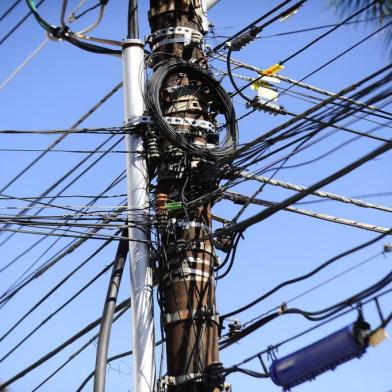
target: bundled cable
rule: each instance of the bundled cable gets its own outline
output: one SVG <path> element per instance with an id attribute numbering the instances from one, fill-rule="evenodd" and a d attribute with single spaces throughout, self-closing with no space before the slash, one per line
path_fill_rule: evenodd
<path id="1" fill-rule="evenodd" d="M 84 50 L 95 53 L 102 54 L 121 55 L 121 50 L 115 50 L 85 42 L 78 39 L 78 34 L 70 31 L 69 27 L 64 24 L 64 22 L 62 26 L 55 26 L 50 24 L 41 17 L 37 11 L 37 7 L 34 0 L 26 0 L 27 5 L 40 25 L 47 31 L 50 36 L 56 39 L 63 39 L 68 42 Z M 93 28 L 98 24 L 102 17 L 102 10 L 96 23 L 81 32 L 89 31 Z M 101 11 L 106 5 L 107 1 L 101 1 Z"/>
<path id="2" fill-rule="evenodd" d="M 106 297 L 105 303 L 99 335 L 97 350 L 95 370 L 94 389 L 96 391 L 105 391 L 106 368 L 110 335 L 117 298 L 121 280 L 124 268 L 126 256 L 128 252 L 128 241 L 119 241 L 118 248 Z M 124 229 L 123 234 L 125 238 L 128 234 L 128 230 Z"/>
<path id="3" fill-rule="evenodd" d="M 170 61 L 159 65 L 148 82 L 145 97 L 146 105 L 161 135 L 169 140 L 175 146 L 188 153 L 199 156 L 205 159 L 215 161 L 233 156 L 235 152 L 238 138 L 238 132 L 235 111 L 229 96 L 219 82 L 212 78 L 210 74 L 200 68 L 185 62 L 179 61 Z M 209 89 L 210 93 L 214 95 L 214 100 L 219 106 L 219 111 L 225 116 L 227 132 L 220 146 L 209 148 L 198 146 L 188 140 L 186 136 L 181 134 L 164 119 L 161 106 L 161 90 L 169 76 L 173 75 L 183 73 L 188 75 L 188 77 L 201 83 Z"/>

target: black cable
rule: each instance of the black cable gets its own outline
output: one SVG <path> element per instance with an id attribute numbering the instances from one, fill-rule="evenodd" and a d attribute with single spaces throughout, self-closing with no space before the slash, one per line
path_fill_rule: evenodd
<path id="1" fill-rule="evenodd" d="M 364 7 L 341 22 L 333 28 L 329 30 L 325 33 L 313 40 L 311 42 L 283 60 L 279 62 L 280 66 L 284 64 L 323 38 L 331 33 L 351 19 L 360 13 L 364 11 L 378 1 L 376 0 Z M 324 64 L 320 67 L 311 73 L 307 75 L 297 82 L 297 83 L 301 82 L 311 76 L 315 73 L 320 71 L 321 69 L 330 64 L 356 47 L 364 42 L 372 36 L 380 31 L 389 25 L 389 23 L 382 27 L 372 34 L 367 36 L 363 39 L 347 49 L 328 62 Z M 264 75 L 259 76 L 259 77 L 243 86 L 232 95 L 232 97 L 236 95 L 241 91 L 253 84 L 261 80 Z M 295 83 L 286 90 L 290 89 L 296 85 Z"/>
<path id="2" fill-rule="evenodd" d="M 210 161 L 216 161 L 224 158 L 228 160 L 234 153 L 236 148 L 238 137 L 237 121 L 236 121 L 234 108 L 231 100 L 221 84 L 217 81 L 207 72 L 200 68 L 182 61 L 168 61 L 159 66 L 152 75 L 147 84 L 145 97 L 146 105 L 150 113 L 154 120 L 160 134 L 182 150 L 201 157 Z M 225 116 L 227 131 L 221 146 L 210 148 L 199 147 L 189 141 L 186 136 L 181 134 L 164 119 L 161 107 L 161 90 L 165 81 L 171 74 L 185 73 L 194 80 L 202 83 L 203 87 L 207 87 L 215 99 L 214 100 L 219 107 L 219 111 Z"/>
<path id="3" fill-rule="evenodd" d="M 307 279 L 311 277 L 335 262 L 343 258 L 361 250 L 377 242 L 386 236 L 392 233 L 392 229 L 388 232 L 380 235 L 370 240 L 345 251 L 331 258 L 320 265 L 316 268 L 309 272 L 305 274 L 281 283 L 270 290 L 253 301 L 235 310 L 221 316 L 222 319 L 232 318 L 231 317 L 248 309 L 267 298 L 282 288 L 287 286 Z"/>
<path id="4" fill-rule="evenodd" d="M 318 311 L 306 311 L 294 308 L 286 308 L 282 306 L 279 310 L 258 320 L 229 338 L 222 342 L 220 349 L 226 348 L 242 339 L 281 315 L 292 314 L 301 315 L 311 321 L 319 321 L 327 319 L 348 307 L 351 308 L 356 303 L 361 303 L 361 302 L 382 289 L 392 282 L 392 272 L 387 273 L 380 281 L 369 287 L 344 300 L 333 305 Z"/>
<path id="5" fill-rule="evenodd" d="M 18 29 L 19 29 L 29 17 L 32 13 L 31 11 L 24 16 L 22 18 L 7 34 L 0 39 L 0 45 L 1 45 Z M 40 0 L 37 4 L 36 6 L 37 8 L 40 7 L 45 0 Z"/>
<path id="6" fill-rule="evenodd" d="M 68 274 L 63 278 L 52 288 L 39 300 L 10 327 L 0 338 L 0 342 L 2 341 L 11 333 L 32 313 L 42 304 L 49 298 L 63 285 L 77 272 L 96 256 L 98 254 L 112 242 L 111 240 L 108 240 L 101 245 L 89 256 L 81 263 Z"/>
<path id="7" fill-rule="evenodd" d="M 75 358 L 89 346 L 98 338 L 99 334 L 100 333 L 98 333 L 93 336 L 83 345 L 76 351 L 71 355 L 70 354 L 69 358 L 58 367 L 38 385 L 31 391 L 34 392 L 38 390 L 39 389 L 58 373 Z M 127 309 L 125 308 L 116 315 L 113 319 L 113 324 L 125 313 Z M 118 355 L 108 359 L 108 363 L 116 359 L 118 359 L 119 355 Z M 126 352 L 128 353 L 123 353 L 129 355 L 133 352 Z"/>
<path id="8" fill-rule="evenodd" d="M 258 358 L 262 355 L 267 354 L 271 352 L 276 350 L 282 346 L 319 328 L 352 312 L 357 310 L 356 308 L 352 307 L 347 310 L 343 311 L 340 313 L 309 328 L 274 345 L 270 345 L 265 349 L 247 358 L 239 363 L 238 366 L 242 365 L 254 359 Z M 369 298 L 361 304 L 363 306 L 367 304 L 392 292 L 392 289 L 388 289 L 373 297 Z"/>
<path id="9" fill-rule="evenodd" d="M 224 47 L 226 43 L 246 32 L 253 27 L 258 23 L 271 15 L 292 1 L 293 0 L 287 0 L 280 3 L 275 7 L 271 10 L 264 14 L 260 17 L 244 28 L 227 39 L 223 42 L 216 46 L 212 49 L 212 52 L 216 52 L 220 49 Z"/>
<path id="10" fill-rule="evenodd" d="M 25 0 L 28 6 L 35 17 L 37 21 L 53 38 L 58 39 L 62 39 L 74 45 L 75 46 L 92 53 L 116 55 L 117 56 L 121 55 L 121 50 L 115 50 L 93 44 L 82 41 L 77 38 L 76 37 L 73 32 L 71 32 L 68 26 L 54 26 L 45 21 L 36 10 L 37 7 L 35 5 L 34 0 Z"/>
<path id="11" fill-rule="evenodd" d="M 102 317 L 99 318 L 90 323 L 80 330 L 75 334 L 71 337 L 43 356 L 32 364 L 22 370 L 12 377 L 1 384 L 0 385 L 0 390 L 4 390 L 10 385 L 46 362 L 60 352 L 80 338 L 92 330 L 100 324 L 102 320 Z M 124 309 L 129 309 L 131 305 L 131 300 L 128 298 L 116 306 L 116 313 Z"/>
<path id="12" fill-rule="evenodd" d="M 227 235 L 237 231 L 242 231 L 256 223 L 262 221 L 288 206 L 299 201 L 316 190 L 346 175 L 361 166 L 365 163 L 392 149 L 392 141 L 387 143 L 386 143 L 350 164 L 312 185 L 302 192 L 299 192 L 283 201 L 256 214 L 240 222 L 222 229 L 217 230 L 214 234 L 223 235 Z"/>
<path id="13" fill-rule="evenodd" d="M 306 32 L 318 30 L 337 26 L 339 24 L 327 24 L 329 25 L 325 25 L 312 27 L 296 30 L 279 33 L 268 35 L 264 35 L 260 37 L 256 37 L 259 39 L 263 39 L 281 36 L 290 35 Z M 369 18 L 361 20 L 352 21 L 350 22 L 346 22 L 345 25 L 355 24 L 366 23 L 375 20 L 381 20 L 381 18 L 379 17 L 372 17 L 374 18 Z"/>
<path id="14" fill-rule="evenodd" d="M 95 369 L 94 388 L 94 392 L 105 392 L 106 372 L 106 368 L 110 336 L 114 313 L 122 276 L 125 264 L 126 257 L 128 253 L 128 241 L 120 241 L 117 250 L 115 260 L 113 266 L 106 297 L 104 307 L 100 328 L 97 349 Z M 128 231 L 126 228 L 123 232 L 124 237 L 128 236 Z"/>
<path id="15" fill-rule="evenodd" d="M 321 70 L 334 62 L 360 45 L 392 24 L 392 21 L 391 21 L 378 29 L 374 32 L 368 35 L 359 41 L 337 55 L 327 62 L 323 64 L 310 73 L 303 77 L 298 81 L 282 91 L 280 94 L 282 94 L 286 92 L 295 86 L 299 83 L 307 79 L 317 73 Z M 235 93 L 231 94 L 232 97 L 238 94 L 243 98 L 249 102 L 253 101 L 247 97 L 241 92 L 246 88 L 253 84 L 262 79 L 263 75 L 254 80 L 239 88 L 235 83 L 233 84 L 232 77 L 230 78 L 234 87 L 235 87 L 236 91 Z M 228 72 L 230 77 L 231 71 L 230 66 L 228 63 Z M 282 64 L 288 60 L 285 60 L 279 64 Z M 289 59 L 292 57 L 291 55 Z"/>
<path id="16" fill-rule="evenodd" d="M 108 191 L 110 190 L 125 178 L 125 173 L 123 172 L 118 176 L 101 192 L 97 195 L 89 202 L 89 206 L 91 206 L 98 200 Z M 3 267 L 0 271 L 0 273 L 12 265 L 25 255 L 32 249 L 36 247 L 40 243 L 48 237 L 44 236 L 39 240 L 31 245 L 24 251 L 15 257 Z M 42 259 L 45 255 L 57 242 L 61 237 L 59 237 L 56 241 L 45 250 L 36 260 L 19 278 L 11 287 L 12 288 L 36 263 Z M 69 243 L 63 248 L 61 249 L 53 256 L 51 258 L 58 256 L 59 254 L 63 252 L 69 247 L 73 245 L 76 240 L 74 240 Z M 50 261 L 47 261 L 42 264 L 45 265 Z M 3 298 L 4 294 L 1 294 L 0 298 Z M 55 229 L 50 232 L 54 233 L 56 229 Z M 5 292 L 9 292 L 10 288 Z M 84 210 L 82 208 L 79 212 Z"/>
<path id="17" fill-rule="evenodd" d="M 79 14 L 77 15 L 72 15 L 75 20 L 76 20 L 80 18 L 88 13 L 89 13 L 97 8 L 99 8 L 101 5 L 101 3 L 96 3 L 96 4 L 88 8 Z"/>
<path id="18" fill-rule="evenodd" d="M 35 327 L 16 344 L 5 354 L 0 358 L 0 364 L 6 359 L 24 343 L 39 330 L 57 314 L 70 304 L 74 300 L 77 298 L 103 275 L 110 270 L 117 260 L 115 260 L 106 266 L 93 277 L 68 299 L 64 303 L 58 307 L 51 313 L 46 317 Z"/>
<path id="19" fill-rule="evenodd" d="M 252 141 L 247 143 L 241 147 L 237 149 L 236 154 L 237 158 L 248 153 L 254 146 L 264 142 L 269 138 L 281 131 L 291 126 L 307 117 L 320 109 L 324 108 L 327 104 L 352 91 L 379 75 L 387 71 L 392 67 L 391 63 L 372 74 L 368 76 L 354 84 L 345 88 L 336 94 L 324 100 L 318 104 L 306 110 L 301 114 L 295 118 L 291 119 L 267 132 L 258 137 Z"/>
<path id="20" fill-rule="evenodd" d="M 127 38 L 130 39 L 138 39 L 139 37 L 139 33 L 138 12 L 138 1 L 136 0 L 129 0 L 128 3 L 128 27 Z"/>
<path id="21" fill-rule="evenodd" d="M 320 40 L 333 32 L 343 25 L 351 19 L 355 17 L 365 11 L 372 6 L 378 2 L 378 0 L 374 0 L 369 4 L 363 7 L 339 23 L 331 29 L 324 33 L 319 36 L 303 47 L 281 61 L 280 64 L 284 64 L 316 43 Z"/>
<path id="22" fill-rule="evenodd" d="M 95 154 L 91 153 L 87 155 L 75 165 L 64 174 L 42 193 L 41 195 L 45 195 L 49 193 L 54 189 L 72 174 L 80 167 L 90 158 Z M 61 189 L 58 193 L 59 195 L 70 187 L 99 162 L 109 153 L 104 153 L 97 158 L 79 174 L 67 185 Z M 115 135 L 109 137 L 97 146 L 97 149 L 99 149 L 110 141 Z M 0 247 L 4 245 L 15 234 L 11 234 L 0 242 Z M 108 152 L 109 151 L 117 146 L 122 140 L 122 138 L 118 140 L 108 148 Z M 19 215 L 22 216 L 30 210 L 27 208 L 21 211 Z M 11 225 L 7 224 L 1 227 L 2 230 L 6 229 Z M 31 202 L 27 207 L 34 206 L 35 202 Z M 40 209 L 34 214 L 38 215 L 42 210 Z M 49 201 L 52 202 L 54 199 Z"/>
<path id="23" fill-rule="evenodd" d="M 22 0 L 16 0 L 0 17 L 0 22 L 10 14 Z"/>

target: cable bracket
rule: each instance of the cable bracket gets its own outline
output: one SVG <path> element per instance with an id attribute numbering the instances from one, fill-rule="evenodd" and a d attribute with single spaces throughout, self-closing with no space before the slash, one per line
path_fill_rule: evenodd
<path id="1" fill-rule="evenodd" d="M 165 45 L 177 43 L 182 43 L 185 47 L 190 45 L 194 43 L 198 44 L 202 42 L 203 36 L 199 31 L 186 27 L 176 26 L 178 27 L 170 27 L 158 30 L 146 37 L 145 41 L 150 44 L 151 49 L 154 50 L 159 47 Z"/>
<path id="2" fill-rule="evenodd" d="M 204 306 L 200 308 L 191 310 L 187 309 L 179 310 L 173 313 L 165 314 L 165 321 L 166 325 L 169 324 L 179 322 L 190 319 L 197 319 L 210 320 L 217 323 L 219 322 L 219 315 L 216 311 L 216 307 L 213 305 L 209 306 Z"/>

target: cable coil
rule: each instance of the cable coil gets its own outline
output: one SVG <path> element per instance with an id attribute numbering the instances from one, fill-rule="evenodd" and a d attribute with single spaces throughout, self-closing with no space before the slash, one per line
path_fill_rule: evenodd
<path id="1" fill-rule="evenodd" d="M 217 161 L 234 156 L 238 140 L 238 131 L 234 108 L 229 96 L 220 84 L 205 71 L 198 67 L 182 61 L 170 61 L 157 67 L 154 73 L 147 83 L 145 98 L 146 105 L 157 126 L 159 133 L 170 141 L 174 145 L 182 150 L 208 160 Z M 198 146 L 188 140 L 186 136 L 181 134 L 164 119 L 160 103 L 161 99 L 161 89 L 168 77 L 180 73 L 187 74 L 189 78 L 196 80 L 206 86 L 214 96 L 214 100 L 219 103 L 219 111 L 225 116 L 227 129 L 226 134 L 220 146 L 209 148 Z"/>

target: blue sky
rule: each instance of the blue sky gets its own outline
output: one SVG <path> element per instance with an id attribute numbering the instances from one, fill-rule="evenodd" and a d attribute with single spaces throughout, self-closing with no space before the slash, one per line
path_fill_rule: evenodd
<path id="1" fill-rule="evenodd" d="M 0 129 L 66 129 L 122 79 L 121 60 L 115 57 L 88 53 L 63 42 L 51 42 L 10 82 L 0 90 Z M 230 274 L 217 285 L 218 310 L 224 313 L 245 304 L 282 281 L 307 272 L 334 255 L 374 237 L 374 233 L 313 219 L 288 212 L 281 212 L 247 230 L 238 250 L 234 267 Z M 101 314 L 108 278 L 108 273 L 56 317 L 0 365 L 0 380 L 6 379 L 31 363 Z M 295 389 L 301 391 L 388 392 L 392 387 L 390 374 L 391 343 L 387 341 L 364 356 Z M 382 34 L 376 36 L 305 81 L 310 84 L 335 92 L 365 77 L 389 62 Z M 308 310 L 320 309 L 347 297 L 379 280 L 390 270 L 391 256 L 385 255 L 295 301 L 290 305 Z M 100 245 L 100 240 L 91 240 L 64 259 L 0 309 L 1 334 L 45 293 Z M 375 25 L 358 24 L 342 27 L 287 63 L 281 74 L 298 80 L 375 30 Z M 106 248 L 0 344 L 0 353 L 5 353 L 38 323 L 114 258 L 116 243 Z M 284 316 L 272 322 L 222 353 L 222 362 L 228 366 L 313 325 L 299 316 Z M 387 153 L 325 188 L 329 191 L 350 196 L 371 193 L 391 192 L 392 155 Z M 41 193 L 82 158 L 84 154 L 50 153 L 3 193 L 15 196 L 33 196 Z M 376 140 L 362 139 L 317 162 L 300 168 L 281 170 L 275 178 L 297 184 L 309 185 L 360 157 L 380 144 Z M 235 57 L 261 68 L 269 67 L 308 43 L 324 30 L 270 38 L 259 38 Z M 223 0 L 208 13 L 217 35 L 230 35 L 273 7 L 279 1 Z M 238 317 L 245 322 L 382 250 L 384 240 L 342 260 L 305 282 L 285 288 Z M 45 38 L 45 34 L 36 21 L 31 18 L 0 46 L 0 84 Z M 264 36 L 298 29 L 340 22 L 341 18 L 326 0 L 309 0 L 297 15 L 282 23 L 276 22 L 265 30 Z M 97 194 L 125 169 L 124 153 L 109 154 L 66 191 L 68 195 Z M 95 346 L 91 345 L 40 390 L 45 391 L 74 391 L 94 365 Z M 387 213 L 331 202 L 303 206 L 312 210 L 387 227 L 392 225 Z M 57 238 L 48 238 L 0 275 L 0 287 L 5 289 L 37 259 L 37 267 L 71 240 L 62 238 L 43 256 L 40 256 Z M 121 41 L 125 34 L 127 1 L 110 1 L 105 17 L 93 35 Z M 11 392 L 27 392 L 37 385 L 89 337 L 84 337 L 46 364 L 12 385 Z M 123 110 L 122 91 L 121 90 L 82 124 L 87 127 L 118 126 L 122 124 Z M 286 121 L 285 117 L 258 112 L 240 122 L 240 141 L 247 141 Z M 1 177 L 0 186 L 4 185 L 39 153 L 0 152 Z M 353 321 L 356 317 L 353 313 L 281 347 L 278 356 L 285 355 Z M 131 391 L 131 358 L 114 363 L 108 374 L 107 391 Z M 57 136 L 0 134 L 2 148 L 46 148 Z M 30 248 L 41 237 L 19 233 L 1 247 L 0 267 L 6 264 L 16 255 Z M 131 349 L 130 316 L 129 312 L 114 325 L 110 347 L 110 355 Z M 316 157 L 350 138 L 349 134 L 338 132 L 331 137 L 296 156 L 289 162 L 295 164 Z M 233 375 L 228 378 L 235 391 L 246 390 L 280 391 L 271 381 L 252 379 L 244 375 Z M 67 137 L 57 148 L 91 150 L 106 139 L 107 135 L 76 135 Z M 61 1 L 45 1 L 39 10 L 48 21 L 58 25 Z M 23 1 L 0 25 L 0 38 L 28 11 Z M 300 113 L 310 105 L 283 95 L 279 102 L 291 112 Z M 275 201 L 283 200 L 293 193 L 279 188 L 266 187 L 261 197 Z M 238 208 L 223 201 L 213 209 L 216 214 L 229 219 Z M 149 32 L 147 17 L 148 1 L 140 1 L 140 27 L 143 35 Z M 364 309 L 365 318 L 374 326 L 380 323 L 373 303 Z M 121 300 L 129 295 L 129 271 L 125 272 L 121 288 Z M 85 205 L 86 199 L 59 199 L 58 204 Z M 378 204 L 392 205 L 392 197 L 387 195 L 370 199 Z M 249 195 L 259 185 L 248 183 L 236 190 Z M 365 132 L 376 125 L 360 120 L 354 128 Z M 0 200 L 0 207 L 25 205 L 22 201 Z M 99 200 L 99 206 L 117 205 L 121 198 Z M 110 191 L 111 195 L 126 193 L 123 181 Z M 391 312 L 391 302 L 388 296 L 380 301 L 386 313 Z M 238 96 L 235 100 L 238 115 L 245 112 L 244 103 Z M 14 1 L 1 0 L 0 13 L 7 9 Z M 383 128 L 376 135 L 391 138 L 390 128 Z M 91 22 L 93 14 L 81 20 L 75 29 Z M 260 207 L 250 207 L 244 216 L 260 211 Z M 84 164 L 64 185 L 74 178 L 93 158 Z M 103 149 L 120 139 L 116 135 Z M 61 210 L 51 210 L 45 214 L 62 214 Z M 260 371 L 257 361 L 248 366 Z M 224 70 L 226 65 L 213 62 L 217 67 Z M 115 149 L 120 150 L 124 147 L 121 141 Z M 233 88 L 225 81 L 225 86 L 230 92 Z M 70 9 L 78 4 L 70 0 Z M 93 0 L 88 0 L 86 6 L 95 4 Z M 3 232 L 0 241 L 9 234 Z M 60 185 L 51 194 L 61 190 Z"/>

